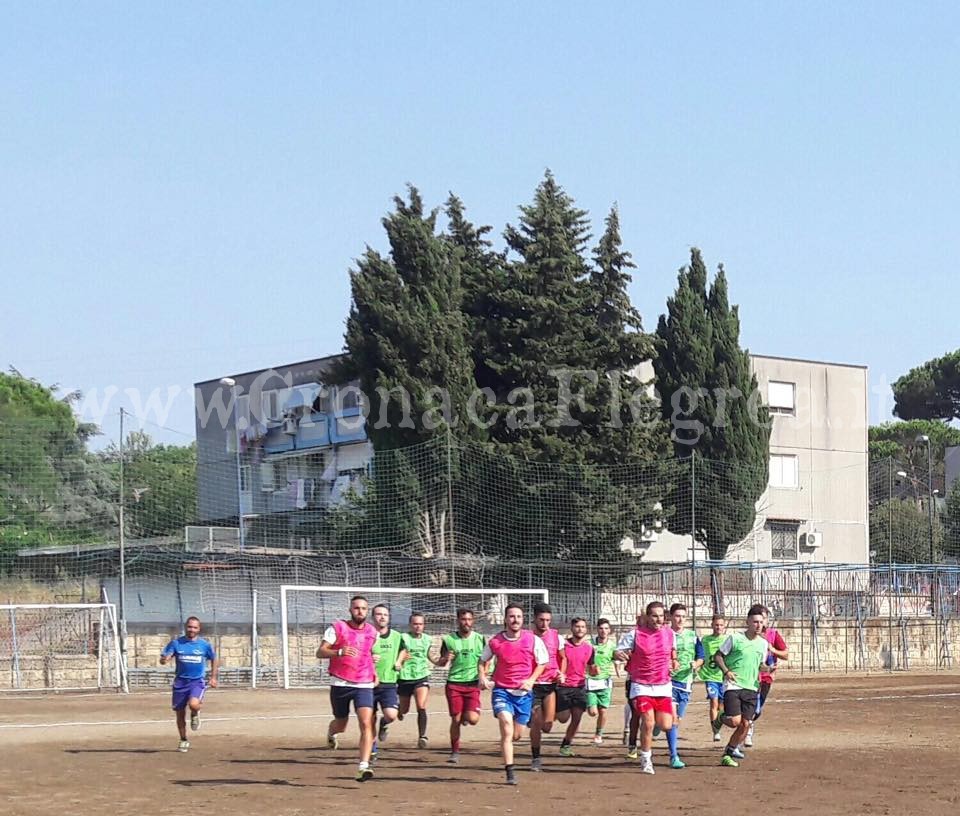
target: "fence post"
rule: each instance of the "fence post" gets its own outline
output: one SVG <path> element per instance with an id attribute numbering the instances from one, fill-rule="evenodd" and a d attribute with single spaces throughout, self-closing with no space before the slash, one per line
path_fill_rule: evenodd
<path id="1" fill-rule="evenodd" d="M 12 673 L 13 687 L 17 689 L 21 688 L 21 679 L 18 642 L 16 624 L 16 616 L 15 609 L 9 609 L 10 620 L 12 655 Z"/>
<path id="2" fill-rule="evenodd" d="M 258 593 L 256 589 L 252 589 L 252 611 L 251 634 L 251 688 L 256 689 L 259 658 L 258 651 L 258 626 L 257 622 L 258 610 Z"/>

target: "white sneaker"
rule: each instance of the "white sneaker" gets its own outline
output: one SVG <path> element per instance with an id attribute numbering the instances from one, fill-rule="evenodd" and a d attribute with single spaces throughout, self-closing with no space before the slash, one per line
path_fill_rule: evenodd
<path id="1" fill-rule="evenodd" d="M 459 764 L 460 760 L 460 756 L 458 752 L 451 752 L 447 761 L 450 764 L 455 764 L 453 765 Z"/>
<path id="2" fill-rule="evenodd" d="M 753 747 L 753 739 L 754 729 L 752 724 L 747 733 L 743 744 L 747 747 Z"/>
<path id="3" fill-rule="evenodd" d="M 179 740 L 178 751 L 180 752 L 185 753 L 190 749 L 190 744 L 188 740 Z"/>
<path id="4" fill-rule="evenodd" d="M 596 746 L 601 746 L 603 743 L 603 737 L 596 733 L 592 739 L 592 744 Z"/>
<path id="5" fill-rule="evenodd" d="M 417 748 L 422 749 L 426 749 L 428 746 L 428 738 L 425 736 L 423 736 L 418 738 Z"/>
<path id="6" fill-rule="evenodd" d="M 641 759 L 640 771 L 643 773 L 653 775 L 655 772 L 651 757 Z"/>
<path id="7" fill-rule="evenodd" d="M 191 712 L 190 724 L 191 730 L 195 732 L 200 730 L 201 726 L 201 721 L 198 712 Z"/>
<path id="8" fill-rule="evenodd" d="M 722 738 L 720 733 L 714 733 L 713 736 L 713 742 L 720 742 Z"/>

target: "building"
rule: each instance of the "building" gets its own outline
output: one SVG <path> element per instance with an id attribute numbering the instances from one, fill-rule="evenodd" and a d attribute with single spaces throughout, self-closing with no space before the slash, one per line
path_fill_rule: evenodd
<path id="1" fill-rule="evenodd" d="M 240 537 L 257 526 L 269 524 L 270 540 L 296 546 L 299 529 L 306 529 L 349 491 L 360 486 L 360 476 L 368 471 L 373 451 L 366 434 L 356 386 L 336 387 L 326 385 L 329 372 L 339 357 L 333 356 L 195 383 L 195 413 L 197 438 L 198 516 L 202 524 L 235 526 L 239 508 L 241 516 Z"/>
<path id="2" fill-rule="evenodd" d="M 758 501 L 754 529 L 744 540 L 728 546 L 727 559 L 749 562 L 794 562 L 868 564 L 869 560 L 868 501 L 868 400 L 866 367 L 751 354 L 752 365 L 763 400 L 769 406 L 773 422 L 770 439 L 769 486 Z M 635 542 L 646 562 L 690 561 L 690 537 L 650 530 L 644 542 Z M 638 372 L 640 379 L 653 379 L 652 365 L 644 364 Z M 698 545 L 694 558 L 706 559 L 706 552 Z"/>
<path id="3" fill-rule="evenodd" d="M 349 489 L 361 489 L 360 476 L 368 471 L 373 460 L 356 387 L 334 388 L 325 384 L 336 356 L 196 383 L 199 511 L 203 524 L 236 526 L 238 502 L 242 513 L 241 544 L 245 533 L 268 524 L 262 536 L 280 545 L 308 546 L 311 526 L 336 505 Z M 762 396 L 772 415 L 769 486 L 757 503 L 754 529 L 743 540 L 729 545 L 727 559 L 749 562 L 869 563 L 867 433 L 868 429 L 867 372 L 866 367 L 759 355 L 750 357 Z M 702 544 L 691 554 L 691 538 L 654 528 L 634 542 L 635 553 L 646 562 L 680 562 L 707 558 Z M 642 380 L 652 380 L 652 364 L 646 363 L 635 374 Z"/>

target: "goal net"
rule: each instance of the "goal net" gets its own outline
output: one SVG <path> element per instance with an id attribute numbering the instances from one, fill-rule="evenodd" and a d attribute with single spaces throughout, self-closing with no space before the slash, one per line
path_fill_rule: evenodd
<path id="1" fill-rule="evenodd" d="M 116 610 L 112 603 L 86 604 L 0 604 L 0 690 L 21 691 L 73 691 L 123 688 Z"/>
<path id="2" fill-rule="evenodd" d="M 338 618 L 345 619 L 349 617 L 350 598 L 360 594 L 368 599 L 370 610 L 368 621 L 373 623 L 372 610 L 375 605 L 386 604 L 390 610 L 392 627 L 402 632 L 407 631 L 408 619 L 412 612 L 422 613 L 425 618 L 425 632 L 434 636 L 434 651 L 439 651 L 439 637 L 457 629 L 456 609 L 467 608 L 474 612 L 476 631 L 489 635 L 501 630 L 504 618 L 504 607 L 511 602 L 519 603 L 524 609 L 527 619 L 532 619 L 532 608 L 535 603 L 550 600 L 546 589 L 444 589 L 282 585 L 280 589 L 281 621 L 280 643 L 283 687 L 314 687 L 324 684 L 327 679 L 326 667 L 315 657 L 325 629 Z"/>

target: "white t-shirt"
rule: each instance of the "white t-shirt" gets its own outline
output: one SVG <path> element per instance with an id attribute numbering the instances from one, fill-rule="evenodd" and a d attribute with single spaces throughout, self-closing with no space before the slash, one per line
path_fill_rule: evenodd
<path id="1" fill-rule="evenodd" d="M 330 673 L 331 686 L 342 687 L 367 688 L 374 688 L 376 684 L 374 682 L 364 683 L 355 683 L 347 681 Z M 332 648 L 338 638 L 335 629 L 331 624 L 325 631 L 321 640 Z"/>

